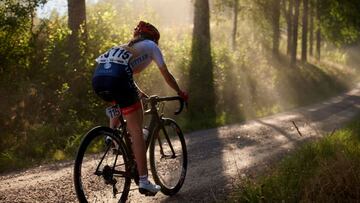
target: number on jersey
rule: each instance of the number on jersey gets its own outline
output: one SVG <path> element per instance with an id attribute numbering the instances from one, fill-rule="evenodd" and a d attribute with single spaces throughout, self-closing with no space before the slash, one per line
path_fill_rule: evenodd
<path id="1" fill-rule="evenodd" d="M 122 47 L 114 47 L 108 51 L 97 58 L 96 61 L 99 63 L 107 63 L 112 62 L 114 63 L 127 65 L 129 60 L 130 59 L 132 55 L 131 52 L 128 51 Z"/>

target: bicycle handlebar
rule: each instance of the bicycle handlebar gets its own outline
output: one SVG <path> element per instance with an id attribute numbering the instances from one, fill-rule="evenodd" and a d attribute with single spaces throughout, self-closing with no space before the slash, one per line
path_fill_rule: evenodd
<path id="1" fill-rule="evenodd" d="M 181 113 L 183 109 L 184 105 L 184 100 L 179 96 L 162 97 L 161 97 L 154 95 L 155 96 L 151 96 L 148 98 L 146 99 L 152 104 L 150 105 L 155 105 L 159 102 L 166 101 L 171 101 L 178 100 L 180 105 L 179 109 L 174 112 L 175 115 L 177 115 Z"/>

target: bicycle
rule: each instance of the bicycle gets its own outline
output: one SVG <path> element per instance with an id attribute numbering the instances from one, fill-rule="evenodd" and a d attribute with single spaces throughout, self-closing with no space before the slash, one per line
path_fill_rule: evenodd
<path id="1" fill-rule="evenodd" d="M 120 118 L 120 126 L 116 129 L 100 126 L 94 128 L 89 131 L 82 140 L 76 156 L 74 167 L 74 185 L 79 202 L 91 202 L 102 201 L 108 196 L 112 196 L 114 201 L 120 195 L 119 202 L 126 202 L 129 193 L 132 179 L 138 186 L 138 174 L 134 157 L 131 147 L 131 139 L 126 129 L 126 122 L 120 112 L 117 104 L 107 108 L 107 114 L 110 118 L 116 116 Z M 153 178 L 156 184 L 161 185 L 161 192 L 166 195 L 171 196 L 177 193 L 181 188 L 184 182 L 187 170 L 187 155 L 185 139 L 181 130 L 177 123 L 172 119 L 164 117 L 163 113 L 159 113 L 160 104 L 166 105 L 163 102 L 178 100 L 180 104 L 179 109 L 175 112 L 175 116 L 181 113 L 184 103 L 181 97 L 159 97 L 155 95 L 148 98 L 146 103 L 151 107 L 144 111 L 144 115 L 150 115 L 150 123 L 148 128 L 149 134 L 145 140 L 147 152 L 149 148 L 150 167 Z M 176 172 L 175 176 L 172 172 Z"/>

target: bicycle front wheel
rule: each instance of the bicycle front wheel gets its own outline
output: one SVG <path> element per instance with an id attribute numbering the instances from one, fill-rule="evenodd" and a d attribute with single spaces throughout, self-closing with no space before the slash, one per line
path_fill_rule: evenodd
<path id="1" fill-rule="evenodd" d="M 126 150 L 124 144 L 120 138 L 114 134 L 114 130 L 106 127 L 97 127 L 88 132 L 82 141 L 75 160 L 74 173 L 74 185 L 79 202 L 119 202 L 125 202 L 129 192 L 131 181 L 130 175 L 128 175 L 127 170 L 129 163 L 128 159 L 126 155 Z"/>
<path id="2" fill-rule="evenodd" d="M 161 191 L 166 195 L 170 196 L 176 194 L 180 189 L 184 183 L 187 169 L 187 156 L 186 145 L 184 137 L 181 130 L 174 120 L 166 118 L 164 118 L 162 127 L 159 129 L 158 133 L 154 138 L 150 146 L 150 162 L 151 170 L 154 180 L 157 184 L 161 186 Z"/>

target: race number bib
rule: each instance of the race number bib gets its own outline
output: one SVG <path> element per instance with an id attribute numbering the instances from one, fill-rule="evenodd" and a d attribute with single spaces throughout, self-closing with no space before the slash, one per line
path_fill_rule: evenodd
<path id="1" fill-rule="evenodd" d="M 111 119 L 119 117 L 121 114 L 121 112 L 119 108 L 115 106 L 110 106 L 112 107 L 107 107 L 106 110 L 106 115 Z"/>
<path id="2" fill-rule="evenodd" d="M 125 65 L 127 65 L 132 55 L 131 52 L 128 51 L 122 47 L 113 47 L 105 53 L 99 56 L 96 60 L 96 62 L 101 63 L 111 63 L 109 62 Z"/>

